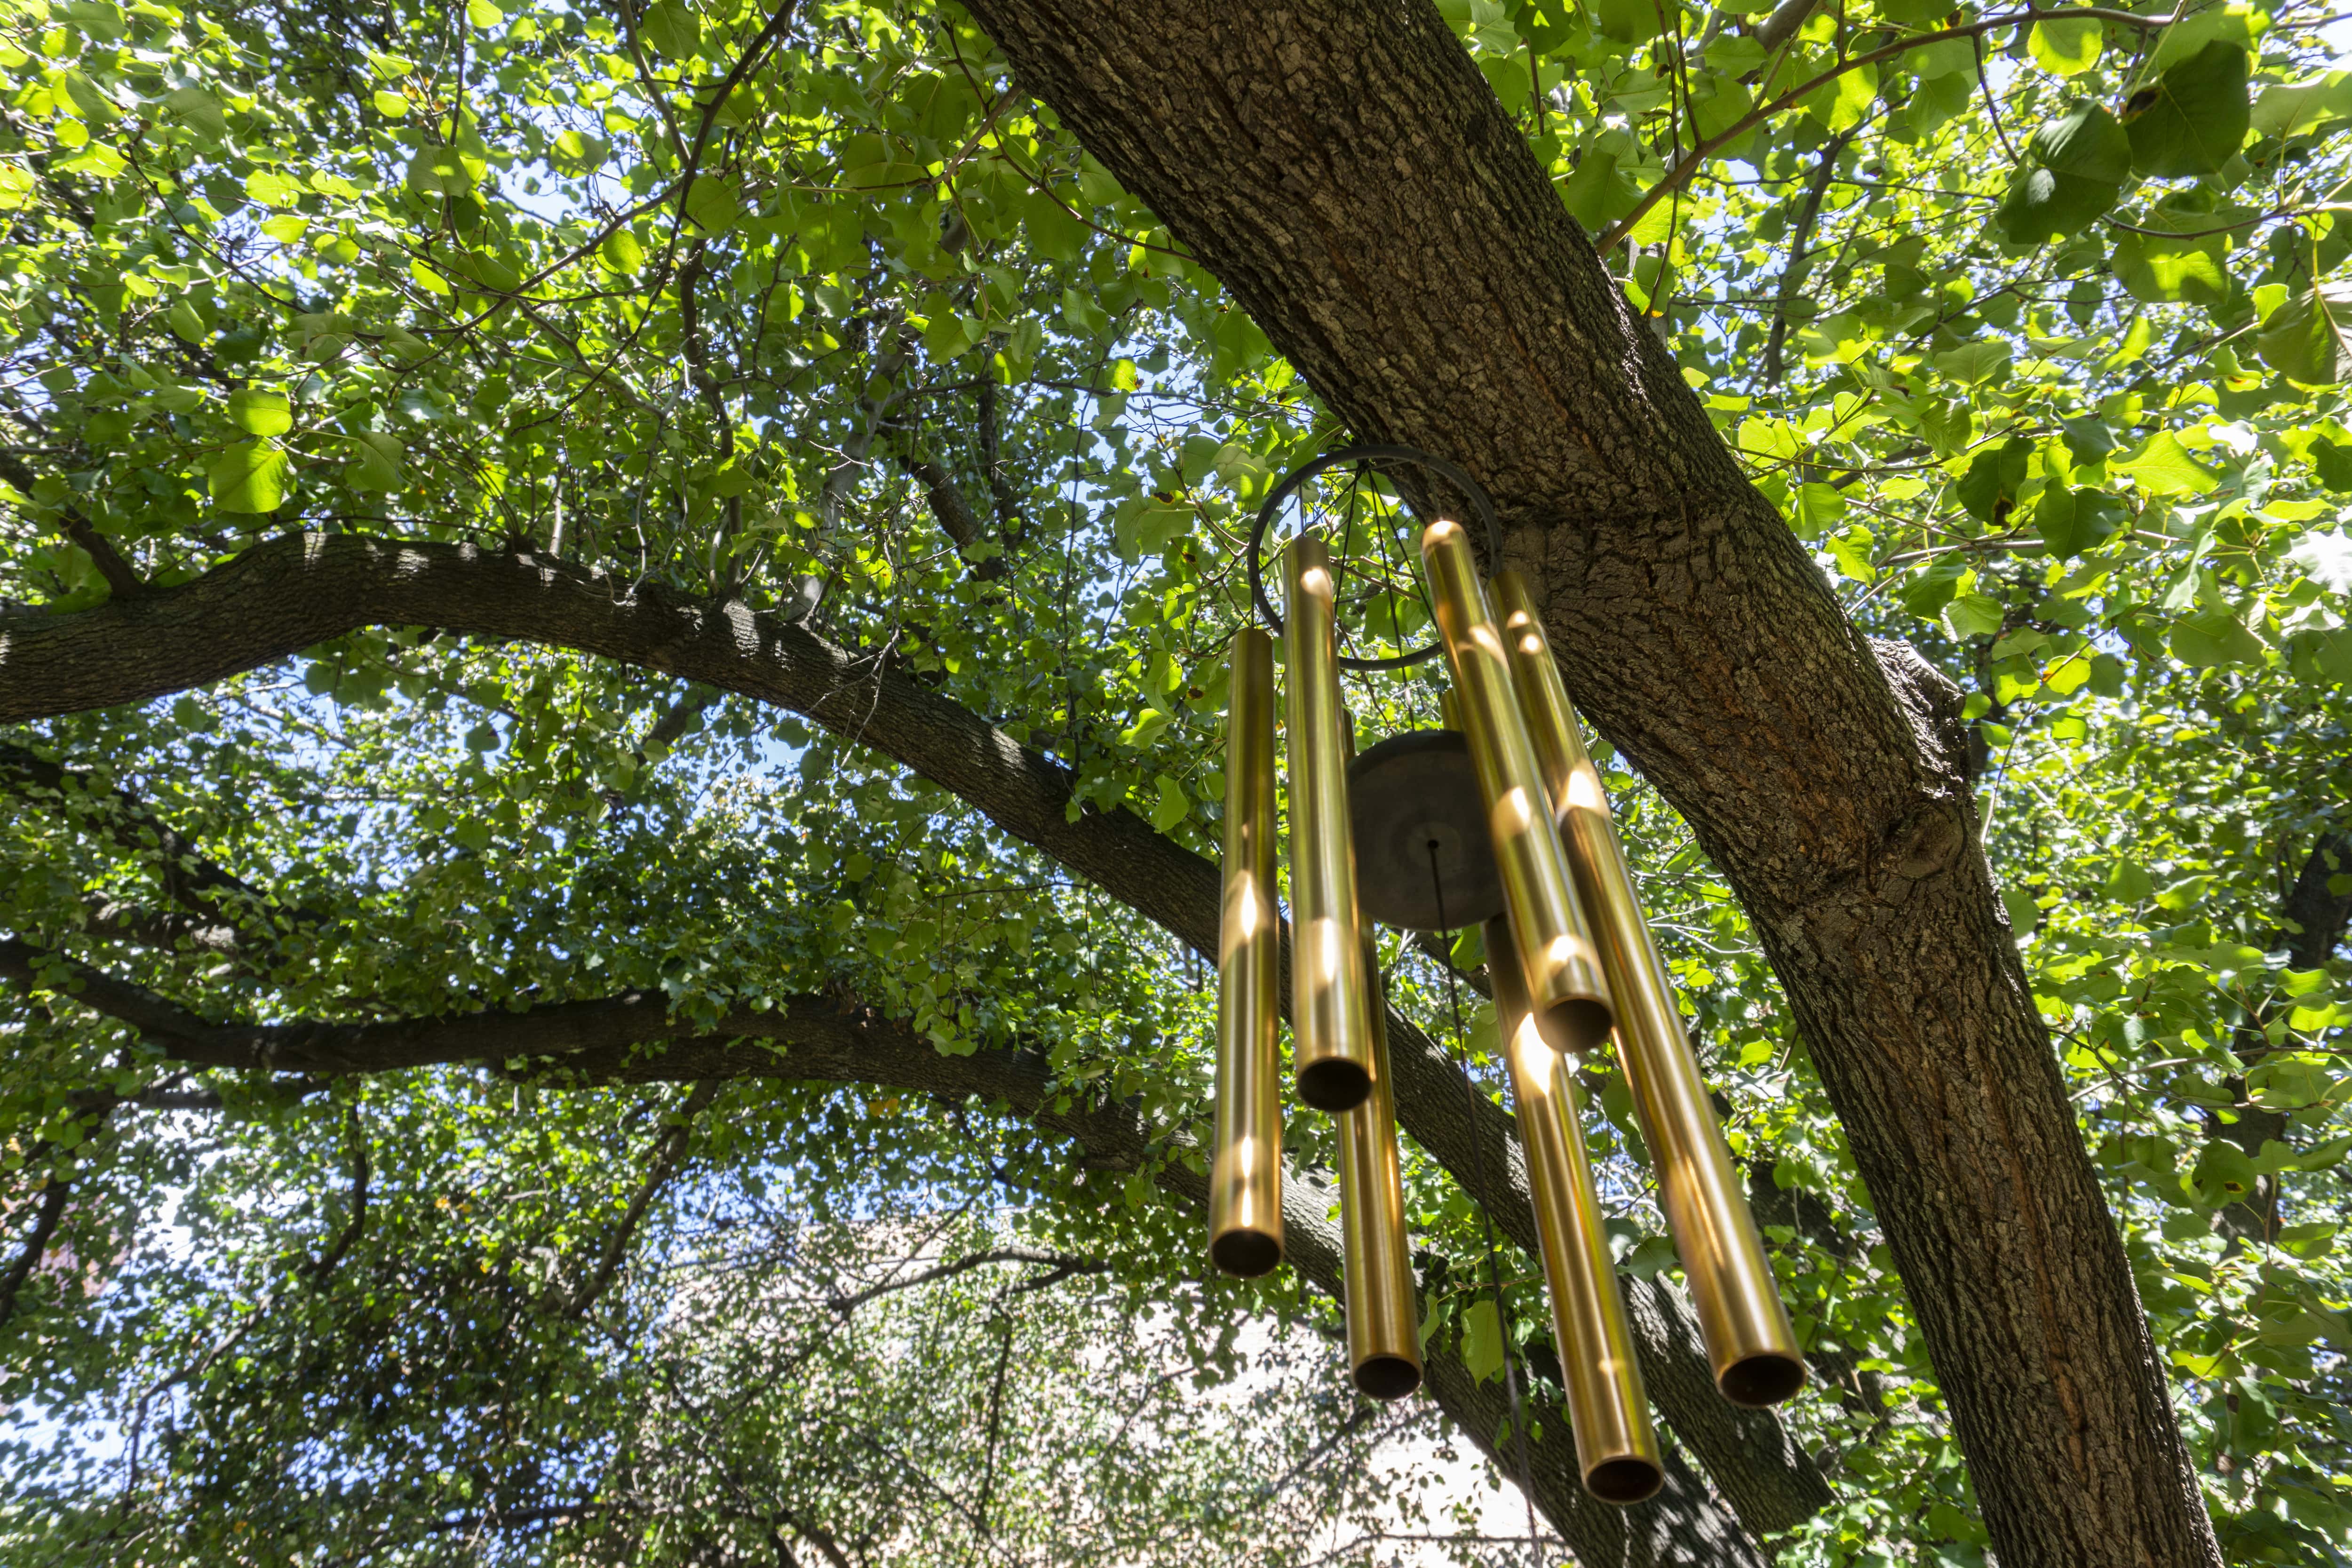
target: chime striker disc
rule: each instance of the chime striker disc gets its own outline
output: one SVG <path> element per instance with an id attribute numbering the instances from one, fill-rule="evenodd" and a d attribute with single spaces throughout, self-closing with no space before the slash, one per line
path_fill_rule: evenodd
<path id="1" fill-rule="evenodd" d="M 1455 731 L 1421 731 L 1391 737 L 1359 754 L 1349 766 L 1349 784 L 1360 909 L 1365 916 L 1391 926 L 1416 931 L 1451 930 L 1476 924 L 1503 911 L 1504 895 L 1474 765 L 1465 735 Z"/>

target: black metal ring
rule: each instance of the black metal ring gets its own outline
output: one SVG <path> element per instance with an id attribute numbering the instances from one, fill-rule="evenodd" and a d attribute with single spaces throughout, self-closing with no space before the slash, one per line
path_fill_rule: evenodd
<path id="1" fill-rule="evenodd" d="M 1252 596 L 1261 618 L 1276 637 L 1283 635 L 1284 624 L 1266 595 L 1260 558 L 1264 539 L 1281 506 L 1310 479 L 1336 467 L 1360 460 L 1378 468 L 1385 462 L 1406 462 L 1423 468 L 1458 489 L 1484 525 L 1490 552 L 1490 570 L 1500 567 L 1501 540 L 1498 520 L 1485 489 L 1461 468 L 1428 452 L 1403 446 L 1370 444 L 1346 447 L 1328 452 L 1297 469 L 1285 479 L 1260 508 L 1248 545 L 1248 577 Z M 1442 650 L 1442 641 L 1433 641 L 1423 648 L 1406 654 L 1379 659 L 1337 658 L 1340 668 L 1368 671 L 1407 668 L 1428 659 Z"/>

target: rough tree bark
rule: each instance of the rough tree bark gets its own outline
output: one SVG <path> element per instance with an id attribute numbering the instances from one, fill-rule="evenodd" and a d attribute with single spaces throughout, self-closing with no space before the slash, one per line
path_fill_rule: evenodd
<path id="1" fill-rule="evenodd" d="M 1547 621 L 1579 705 L 1681 812 L 1748 909 L 1849 1139 L 1921 1323 L 1999 1556 L 2007 1568 L 2168 1568 L 2220 1562 L 2137 1292 L 1992 889 L 1949 725 L 1949 687 L 1920 664 L 1864 639 L 1771 505 L 1749 487 L 1660 344 L 1642 329 L 1476 68 L 1425 0 L 1311 0 L 1245 6 L 1194 0 L 969 0 L 1021 79 L 1226 287 L 1358 438 L 1421 446 L 1461 463 L 1490 490 L 1507 523 L 1507 552 L 1547 591 Z"/>
<path id="2" fill-rule="evenodd" d="M 2352 919 L 2352 893 L 2337 894 L 2328 889 L 2333 877 L 2352 868 L 2352 838 L 2336 831 L 2322 831 L 2281 902 L 2282 923 L 2264 944 L 2270 951 L 2285 950 L 2288 968 L 2306 971 L 2321 967 L 2332 957 Z M 2231 1122 L 2210 1121 L 2207 1136 L 2232 1141 L 2250 1156 L 2259 1156 L 2269 1142 L 2290 1142 L 2289 1113 L 2252 1102 L 2243 1076 L 2232 1076 L 2224 1082 L 2239 1101 Z M 2236 1243 L 2267 1243 L 2278 1228 L 2279 1181 L 2275 1175 L 2264 1175 L 2247 1202 L 2230 1205 L 2217 1214 L 2217 1227 Z M 2233 1051 L 2250 1068 L 2271 1053 L 2263 1027 L 2281 1009 L 2274 1006 L 2258 1012 L 2238 1029 Z"/>
<path id="3" fill-rule="evenodd" d="M 943 1057 L 923 1036 L 843 996 L 790 997 L 766 1012 L 741 1012 L 701 1031 L 671 1017 L 667 997 L 637 994 L 528 1010 L 361 1025 L 214 1025 L 147 989 L 13 939 L 0 938 L 0 979 L 29 992 L 60 966 L 78 1003 L 131 1026 L 151 1045 L 188 1066 L 301 1072 L 322 1078 L 441 1064 L 482 1064 L 511 1075 L 563 1083 L 693 1082 L 698 1104 L 708 1104 L 711 1085 L 748 1078 L 855 1083 L 1010 1107 L 1016 1115 L 1077 1145 L 1094 1169 L 1150 1172 L 1160 1187 L 1205 1215 L 1208 1184 L 1188 1139 L 1149 1125 L 1126 1105 L 1069 1096 L 1041 1054 L 995 1047 L 963 1057 Z M 1536 1501 L 1581 1562 L 1620 1568 L 1765 1568 L 1768 1557 L 1677 1450 L 1669 1456 L 1667 1483 L 1651 1502 L 1628 1510 L 1600 1503 L 1583 1492 L 1564 1413 L 1539 1404 L 1534 1410 L 1544 1435 L 1529 1447 Z M 1318 1290 L 1339 1296 L 1343 1257 L 1332 1190 L 1294 1171 L 1285 1184 L 1286 1258 Z M 1480 1383 L 1444 1343 L 1427 1349 L 1428 1392 L 1471 1441 L 1508 1473 L 1517 1475 L 1517 1447 L 1497 1453 L 1492 1439 L 1509 1412 L 1499 1383 Z M 608 1251 L 594 1289 L 608 1280 L 619 1258 Z"/>

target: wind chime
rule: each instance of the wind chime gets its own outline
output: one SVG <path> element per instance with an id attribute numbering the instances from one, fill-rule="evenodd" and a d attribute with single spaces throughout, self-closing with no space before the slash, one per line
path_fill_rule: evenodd
<path id="1" fill-rule="evenodd" d="M 1328 453 L 1286 478 L 1262 508 L 1250 546 L 1249 580 L 1265 629 L 1244 627 L 1234 640 L 1227 739 L 1216 1113 L 1208 1244 L 1213 1265 L 1239 1277 L 1268 1273 L 1282 1258 L 1274 637 L 1283 639 L 1291 924 L 1292 1080 L 1299 1100 L 1338 1120 L 1348 1342 L 1355 1384 L 1376 1399 L 1407 1395 L 1422 1380 L 1418 1314 L 1403 1212 L 1380 972 L 1368 919 L 1416 932 L 1481 926 L 1497 1024 L 1529 1182 L 1567 1404 L 1585 1488 L 1601 1500 L 1629 1504 L 1654 1492 L 1664 1473 L 1580 1122 L 1575 1060 L 1614 1038 L 1722 1395 L 1742 1406 L 1775 1405 L 1798 1392 L 1806 1373 L 1624 860 L 1609 808 L 1525 581 L 1508 570 L 1482 584 L 1467 531 L 1443 517 L 1420 534 L 1423 582 L 1439 636 L 1428 647 L 1381 659 L 1339 656 L 1340 574 L 1326 542 L 1303 526 L 1282 551 L 1283 616 L 1267 601 L 1258 555 L 1270 524 L 1308 481 L 1336 467 L 1413 465 L 1466 501 L 1498 563 L 1499 528 L 1481 489 L 1456 467 L 1408 447 L 1355 447 Z M 1355 756 L 1339 673 L 1410 667 L 1443 649 L 1452 679 L 1443 729 L 1398 734 Z"/>

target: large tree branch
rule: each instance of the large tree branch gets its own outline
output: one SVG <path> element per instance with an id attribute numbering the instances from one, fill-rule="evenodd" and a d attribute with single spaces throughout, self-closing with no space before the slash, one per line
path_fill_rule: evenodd
<path id="1" fill-rule="evenodd" d="M 641 1221 L 657 1195 L 676 1173 L 693 1134 L 695 1121 L 716 1098 L 721 1085 L 714 1080 L 696 1084 L 677 1113 L 676 1122 L 664 1133 L 652 1165 L 621 1218 L 606 1239 L 594 1270 L 562 1304 L 562 1315 L 577 1319 L 584 1316 L 610 1286 Z"/>
<path id="2" fill-rule="evenodd" d="M 982 1249 L 907 1275 L 894 1277 L 854 1293 L 832 1297 L 826 1304 L 836 1312 L 848 1313 L 881 1296 L 950 1278 L 979 1268 L 1005 1263 L 1045 1265 L 1048 1278 L 1057 1279 L 1079 1274 L 1094 1275 L 1108 1272 L 1111 1265 L 1102 1261 L 1016 1247 Z"/>
<path id="3" fill-rule="evenodd" d="M 146 585 L 110 540 L 70 503 L 61 503 L 55 508 L 62 530 L 69 541 L 88 553 L 114 597 L 131 597 L 146 591 Z M 38 477 L 18 458 L 0 451 L 0 475 L 29 499 L 39 482 Z"/>
<path id="4" fill-rule="evenodd" d="M 1157 1184 L 1189 1206 L 1205 1213 L 1208 1181 L 1189 1158 L 1189 1140 L 1150 1126 L 1126 1104 L 1075 1097 L 1056 1083 L 1044 1055 L 1002 1047 L 945 1057 L 912 1029 L 854 1002 L 824 997 L 792 997 L 768 1012 L 734 1014 L 707 1031 L 667 1018 L 662 999 L 632 996 L 606 1004 L 562 1004 L 522 1014 L 390 1026 L 215 1026 L 144 989 L 11 941 L 0 941 L 0 977 L 32 988 L 45 963 L 78 1001 L 136 1026 L 149 1043 L 194 1066 L 300 1066 L 321 1072 L 354 1072 L 438 1063 L 484 1062 L 504 1071 L 577 1083 L 693 1081 L 707 1085 L 744 1078 L 849 1082 L 1009 1107 L 1014 1114 L 1079 1145 L 1097 1169 L 1150 1172 Z M 1625 1510 L 1595 1501 L 1582 1490 L 1564 1413 L 1539 1410 L 1545 1435 L 1531 1447 L 1538 1503 L 1583 1561 L 1633 1568 L 1681 1563 L 1765 1568 L 1761 1551 L 1678 1456 L 1670 1458 L 1666 1488 L 1651 1502 Z M 1342 1246 L 1332 1215 L 1337 1196 L 1311 1177 L 1293 1172 L 1284 1186 L 1286 1260 L 1311 1284 L 1335 1299 L 1341 1293 Z M 1491 1441 L 1507 1410 L 1501 1389 L 1475 1380 L 1446 1344 L 1433 1342 L 1426 1352 L 1429 1392 L 1468 1436 L 1499 1463 Z"/>
<path id="5" fill-rule="evenodd" d="M 19 1294 L 44 1258 L 62 1221 L 72 1190 L 72 1182 L 61 1177 L 52 1177 L 43 1190 L 41 1200 L 34 1216 L 34 1225 L 5 1276 L 0 1278 L 0 1327 L 8 1323 L 15 1315 Z"/>
<path id="6" fill-rule="evenodd" d="M 2352 892 L 2336 894 L 2328 886 L 2335 876 L 2352 872 L 2352 837 L 2337 831 L 2322 831 L 2280 903 L 2281 920 L 2267 945 L 2286 951 L 2290 968 L 2307 971 L 2322 967 L 2333 955 L 2352 920 Z M 2234 1142 L 2250 1156 L 2259 1157 L 2266 1142 L 2291 1142 L 2289 1113 L 2252 1102 L 2243 1076 L 2233 1075 L 2224 1081 L 2239 1103 L 2232 1121 L 2210 1120 L 2207 1135 Z M 2226 1205 L 2216 1215 L 2218 1228 L 2234 1243 L 2268 1243 L 2275 1234 L 2279 1219 L 2280 1184 L 2275 1174 L 2260 1177 L 2249 1200 Z M 2250 1068 L 2273 1049 L 2263 1030 L 2273 1012 L 2264 1009 L 2239 1027 L 2234 1052 Z"/>
<path id="7" fill-rule="evenodd" d="M 1006 558 L 1001 552 L 974 563 L 971 552 L 988 537 L 978 517 L 950 472 L 941 464 L 930 458 L 902 453 L 898 459 L 909 475 L 922 484 L 933 518 L 970 564 L 971 576 L 977 582 L 990 582 L 1001 578 L 1006 571 Z"/>
<path id="8" fill-rule="evenodd" d="M 1686 820 L 1741 900 L 1787 994 L 1902 1272 L 2000 1560 L 2009 1568 L 2182 1568 L 2221 1562 L 2134 1282 L 1976 839 L 1968 781 L 1948 743 L 1958 694 L 1926 667 L 1864 638 L 1777 509 L 1748 484 L 1663 343 L 1636 319 L 1475 63 L 1426 0 L 1299 0 L 1276 7 L 1190 0 L 968 0 L 1028 87 L 1231 292 L 1355 437 L 1443 454 L 1478 479 L 1504 521 L 1504 553 L 1534 577 L 1571 697 Z M 2020 11 L 1949 35 L 2027 20 Z"/>
<path id="9" fill-rule="evenodd" d="M 1072 774 L 938 692 L 833 646 L 801 624 L 731 602 L 685 598 L 649 584 L 625 598 L 623 584 L 543 557 L 487 552 L 470 547 L 299 534 L 257 547 L 202 578 L 134 601 L 62 616 L 0 616 L 0 721 L 141 700 L 252 668 L 363 625 L 423 624 L 484 637 L 521 638 L 610 657 L 791 709 L 842 738 L 875 749 L 970 802 L 999 827 L 1093 882 L 1206 956 L 1217 952 L 1221 890 L 1215 866 L 1123 809 L 1070 814 Z M 1734 1411 L 1690 1374 L 1693 1348 L 1633 1291 L 1635 1324 L 1661 1411 L 1700 1457 L 1753 1531 L 1786 1530 L 1827 1503 L 1831 1495 L 1815 1465 L 1770 1412 Z M 1401 1118 L 1409 1132 L 1532 1255 L 1538 1246 L 1511 1118 L 1486 1100 L 1464 1096 L 1454 1065 L 1412 1020 L 1391 1011 L 1389 1027 Z M 433 1025 L 306 1026 L 303 1037 L 229 1030 L 208 1037 L 213 1066 L 267 1065 L 326 1072 L 418 1066 Z M 601 1042 L 668 1037 L 659 997 L 630 996 L 533 1011 L 530 1033 L 551 1043 L 513 1052 L 581 1050 Z M 520 1038 L 514 1018 L 446 1024 Z"/>
<path id="10" fill-rule="evenodd" d="M 1762 380 L 1767 386 L 1778 386 L 1783 375 L 1782 352 L 1791 310 L 1810 262 L 1810 247 L 1814 226 L 1839 157 L 1858 127 L 1829 136 L 1821 150 L 1812 180 L 1809 184 L 1788 249 L 1788 257 L 1776 294 L 1772 320 L 1763 355 Z M 1787 0 L 1782 11 L 1800 5 L 1808 9 L 1816 0 Z"/>
<path id="11" fill-rule="evenodd" d="M 2326 964 L 2344 940 L 2347 924 L 2352 922 L 2352 889 L 2338 894 L 2329 885 L 2336 877 L 2352 875 L 2352 836 L 2331 831 L 2320 834 L 2282 904 L 2282 923 L 2272 945 L 2286 949 L 2291 968 L 2308 971 Z"/>
<path id="12" fill-rule="evenodd" d="M 159 856 L 165 894 L 198 916 L 218 918 L 221 895 L 236 895 L 259 902 L 264 898 L 257 890 L 204 856 L 192 841 L 150 808 L 141 797 L 130 789 L 107 787 L 82 771 L 67 768 L 19 745 L 0 741 L 0 787 L 45 805 L 94 817 L 105 835 L 129 852 Z M 5 647 L 6 632 L 0 628 L 0 647 Z"/>

